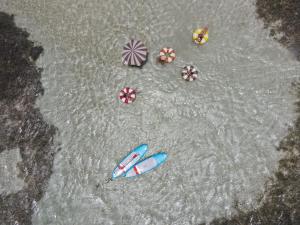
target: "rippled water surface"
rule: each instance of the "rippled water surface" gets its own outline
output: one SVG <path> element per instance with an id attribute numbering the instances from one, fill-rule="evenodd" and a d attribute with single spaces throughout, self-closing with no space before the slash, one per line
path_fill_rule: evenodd
<path id="1" fill-rule="evenodd" d="M 216 217 L 233 215 L 233 201 L 238 198 L 246 208 L 254 207 L 256 198 L 264 189 L 264 183 L 276 168 L 280 156 L 275 148 L 293 119 L 293 98 L 289 91 L 290 85 L 300 68 L 290 53 L 269 37 L 261 22 L 256 19 L 254 2 L 241 0 L 207 1 L 154 0 L 150 1 L 44 0 L 1 0 L 0 5 L 3 10 L 16 15 L 17 24 L 31 32 L 31 39 L 44 46 L 45 52 L 37 64 L 44 69 L 42 81 L 46 94 L 39 99 L 38 104 L 45 118 L 60 130 L 57 139 L 61 144 L 62 150 L 57 154 L 52 177 L 45 195 L 38 204 L 33 220 L 34 224 L 90 225 L 95 224 L 195 224 L 211 220 Z M 131 149 L 141 143 L 149 143 L 149 154 L 165 150 L 169 155 L 168 161 L 158 170 L 133 180 L 121 179 L 107 184 L 103 184 L 118 160 Z M 148 63 L 141 69 L 127 67 L 121 64 L 121 48 L 131 37 L 143 40 L 150 52 Z M 208 44 L 198 48 L 191 41 L 192 30 L 205 25 L 209 25 L 210 37 Z M 175 63 L 163 66 L 155 62 L 160 48 L 170 46 L 176 50 L 177 56 Z M 117 99 L 118 91 L 125 86 L 136 88 L 141 91 L 132 105 L 124 105 Z M 181 67 L 192 63 L 199 71 L 199 79 L 194 82 L 185 82 L 180 75 Z"/>

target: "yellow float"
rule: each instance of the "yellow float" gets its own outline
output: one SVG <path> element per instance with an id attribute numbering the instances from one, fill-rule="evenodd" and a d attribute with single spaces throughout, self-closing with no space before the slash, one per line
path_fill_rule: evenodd
<path id="1" fill-rule="evenodd" d="M 193 41 L 197 44 L 201 45 L 205 44 L 208 40 L 208 28 L 206 27 L 204 28 L 200 28 L 196 29 L 193 33 Z"/>

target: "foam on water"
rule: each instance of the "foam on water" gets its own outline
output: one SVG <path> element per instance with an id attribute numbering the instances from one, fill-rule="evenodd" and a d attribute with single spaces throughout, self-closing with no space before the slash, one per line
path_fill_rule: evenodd
<path id="1" fill-rule="evenodd" d="M 257 194 L 263 192 L 264 182 L 276 167 L 279 156 L 275 149 L 293 118 L 293 99 L 288 90 L 292 81 L 298 74 L 299 66 L 290 53 L 271 39 L 260 21 L 256 20 L 254 2 L 238 0 L 220 1 L 201 1 L 157 0 L 149 1 L 43 0 L 15 1 L 3 0 L 0 5 L 8 12 L 15 13 L 18 25 L 26 28 L 32 34 L 31 38 L 44 46 L 45 52 L 38 65 L 44 68 L 42 81 L 46 91 L 38 104 L 45 117 L 59 129 L 62 151 L 57 154 L 53 174 L 43 200 L 38 203 L 39 210 L 33 217 L 34 224 L 86 224 L 194 224 L 212 219 L 219 216 L 230 216 L 233 212 L 233 200 L 238 199 L 248 207 L 254 206 Z M 141 143 L 149 143 L 149 154 L 165 150 L 169 155 L 167 163 L 154 172 L 133 180 L 120 180 L 104 185 L 104 180 L 109 176 L 117 161 L 133 147 Z M 122 46 L 132 37 L 143 40 L 150 52 L 148 63 L 141 69 L 125 67 L 121 63 Z M 123 105 L 116 96 L 123 86 L 137 87 L 140 93 L 133 105 Z M 208 44 L 198 47 L 191 42 L 193 28 L 209 25 L 210 38 Z M 168 46 L 175 48 L 177 55 L 175 63 L 163 66 L 156 63 L 160 48 Z M 186 83 L 180 76 L 181 67 L 192 63 L 199 71 L 198 81 Z"/>

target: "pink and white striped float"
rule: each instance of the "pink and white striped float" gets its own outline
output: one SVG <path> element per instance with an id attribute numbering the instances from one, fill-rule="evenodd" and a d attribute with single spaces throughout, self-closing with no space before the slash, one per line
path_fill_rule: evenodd
<path id="1" fill-rule="evenodd" d="M 170 63 L 175 60 L 176 57 L 175 50 L 171 48 L 164 48 L 160 50 L 160 56 L 159 58 L 162 63 Z"/>
<path id="2" fill-rule="evenodd" d="M 136 90 L 133 89 L 129 87 L 126 87 L 122 89 L 119 94 L 119 98 L 126 104 L 129 104 L 135 101 L 136 97 Z"/>
<path id="3" fill-rule="evenodd" d="M 187 81 L 192 81 L 196 79 L 197 78 L 198 72 L 193 66 L 189 65 L 190 66 L 185 66 L 182 71 L 182 78 L 186 80 Z"/>

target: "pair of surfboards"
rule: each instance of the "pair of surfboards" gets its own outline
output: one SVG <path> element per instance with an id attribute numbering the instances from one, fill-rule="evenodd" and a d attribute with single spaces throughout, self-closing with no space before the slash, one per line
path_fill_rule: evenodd
<path id="1" fill-rule="evenodd" d="M 119 177 L 133 177 L 150 171 L 156 168 L 166 161 L 167 155 L 167 153 L 163 152 L 158 153 L 148 157 L 140 161 L 146 153 L 148 150 L 148 145 L 146 144 L 142 144 L 134 149 L 126 156 L 121 160 L 121 162 L 117 165 L 113 171 L 111 180 L 114 180 Z"/>

